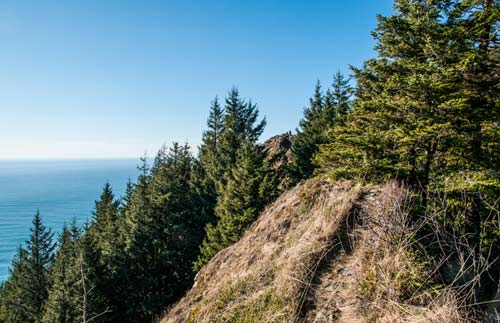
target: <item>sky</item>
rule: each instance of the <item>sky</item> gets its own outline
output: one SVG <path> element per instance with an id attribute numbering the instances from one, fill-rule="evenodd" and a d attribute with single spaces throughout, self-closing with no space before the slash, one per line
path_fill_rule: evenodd
<path id="1" fill-rule="evenodd" d="M 236 86 L 242 96 L 258 104 L 261 115 L 266 117 L 268 124 L 261 140 L 296 128 L 317 80 L 328 87 L 336 70 L 349 75 L 349 65 L 361 66 L 364 60 L 375 56 L 373 39 L 370 34 L 376 24 L 376 14 L 391 14 L 392 0 L 263 0 L 259 1 L 213 0 L 134 0 L 63 0 L 1 0 L 0 5 L 0 159 L 121 158 L 136 158 L 145 154 L 154 155 L 160 146 L 174 141 L 187 142 L 194 147 L 199 145 L 211 102 L 216 95 L 223 99 L 231 87 Z"/>

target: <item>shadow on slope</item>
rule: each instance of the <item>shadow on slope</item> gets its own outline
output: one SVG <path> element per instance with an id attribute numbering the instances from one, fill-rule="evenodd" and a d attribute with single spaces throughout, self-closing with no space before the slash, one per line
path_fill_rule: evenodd
<path id="1" fill-rule="evenodd" d="M 432 275 L 410 246 L 412 234 L 404 208 L 406 192 L 393 182 L 380 186 L 365 186 L 352 182 L 341 182 L 334 185 L 325 180 L 316 178 L 305 182 L 284 194 L 264 211 L 239 242 L 217 254 L 200 272 L 192 289 L 166 313 L 161 322 L 438 322 L 461 322 L 457 303 L 452 293 L 446 289 L 429 288 L 429 279 Z"/>

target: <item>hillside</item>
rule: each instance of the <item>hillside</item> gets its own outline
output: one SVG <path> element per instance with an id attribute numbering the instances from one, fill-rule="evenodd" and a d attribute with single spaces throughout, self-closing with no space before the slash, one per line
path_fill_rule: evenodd
<path id="1" fill-rule="evenodd" d="M 193 288 L 165 314 L 162 323 L 185 322 L 411 322 L 461 322 L 458 307 L 451 292 L 442 289 L 433 293 L 428 292 L 426 279 L 430 276 L 415 254 L 408 238 L 412 230 L 408 226 L 404 206 L 407 193 L 394 182 L 379 186 L 365 186 L 347 181 L 334 184 L 316 178 L 305 182 L 284 194 L 264 211 L 257 220 L 246 232 L 240 241 L 218 253 L 198 274 Z"/>

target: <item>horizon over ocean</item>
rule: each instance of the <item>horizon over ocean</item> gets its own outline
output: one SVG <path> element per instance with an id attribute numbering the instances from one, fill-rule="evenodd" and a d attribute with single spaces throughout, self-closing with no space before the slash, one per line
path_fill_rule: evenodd
<path id="1" fill-rule="evenodd" d="M 109 159 L 105 158 L 81 159 L 73 158 L 69 159 L 0 159 L 0 283 L 8 277 L 8 269 L 19 245 L 24 243 L 29 237 L 29 231 L 33 217 L 38 209 L 41 215 L 44 225 L 52 229 L 55 241 L 64 223 L 69 223 L 74 217 L 79 225 L 91 219 L 95 201 L 99 198 L 104 184 L 109 180 L 116 198 L 121 197 L 125 191 L 126 184 L 129 179 L 135 182 L 138 173 L 137 168 L 140 158 Z"/>

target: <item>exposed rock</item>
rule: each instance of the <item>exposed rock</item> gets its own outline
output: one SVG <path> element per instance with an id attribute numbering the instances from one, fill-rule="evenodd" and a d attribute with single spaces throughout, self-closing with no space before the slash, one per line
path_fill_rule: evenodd
<path id="1" fill-rule="evenodd" d="M 265 160 L 268 161 L 273 169 L 277 169 L 282 167 L 290 163 L 292 155 L 291 152 L 291 142 L 292 136 L 291 132 L 283 134 L 274 136 L 268 139 L 261 145 L 265 154 Z"/>

